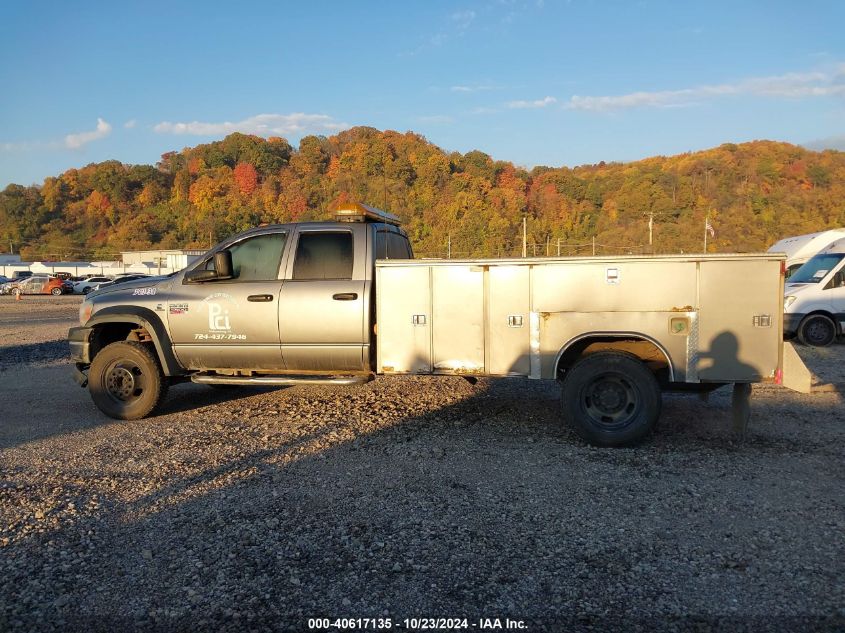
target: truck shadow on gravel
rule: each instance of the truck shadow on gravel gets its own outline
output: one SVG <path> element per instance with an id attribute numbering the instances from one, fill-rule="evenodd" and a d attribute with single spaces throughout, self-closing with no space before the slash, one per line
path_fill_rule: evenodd
<path id="1" fill-rule="evenodd" d="M 102 414 L 92 403 L 87 389 L 79 388 L 71 377 L 71 366 L 64 362 L 58 365 L 46 366 L 18 364 L 16 370 L 0 374 L 0 380 L 15 382 L 5 385 L 0 402 L 0 450 L 12 448 L 30 442 L 65 436 L 99 427 L 126 425 L 127 423 L 111 419 Z M 236 390 L 220 390 L 198 385 L 189 384 L 176 386 L 163 403 L 157 416 L 151 420 L 204 408 L 236 403 L 243 399 L 268 394 L 278 389 L 269 387 L 248 387 Z"/>
<path id="2" fill-rule="evenodd" d="M 836 612 L 836 598 L 830 587 L 840 573 L 821 544 L 829 541 L 832 523 L 821 519 L 837 502 L 842 482 L 835 472 L 819 472 L 814 446 L 788 434 L 781 441 L 792 441 L 793 459 L 774 461 L 751 445 L 732 453 L 715 449 L 712 442 L 729 410 L 716 401 L 695 422 L 709 429 L 695 432 L 691 418 L 636 449 L 597 449 L 582 444 L 557 418 L 558 396 L 553 384 L 524 381 L 482 381 L 475 389 L 455 378 L 442 391 L 428 390 L 419 379 L 395 379 L 347 390 L 299 388 L 256 395 L 209 408 L 194 419 L 160 417 L 116 427 L 111 443 L 133 456 L 122 469 L 102 463 L 103 451 L 59 468 L 56 480 L 21 490 L 2 487 L 4 507 L 40 507 L 41 519 L 29 511 L 3 526 L 0 566 L 0 628 L 76 631 L 306 630 L 309 617 L 391 617 L 394 623 L 413 617 L 508 617 L 525 620 L 531 630 L 741 628 L 745 630 L 836 629 L 843 620 L 817 615 Z M 687 401 L 670 401 L 667 415 L 689 415 Z M 824 427 L 827 441 L 842 444 L 841 428 Z M 752 430 L 753 437 L 768 437 L 776 422 Z M 830 413 L 825 403 L 815 413 Z"/>
<path id="3" fill-rule="evenodd" d="M 5 345 L 0 348 L 0 372 L 7 371 L 23 364 L 51 362 L 66 360 L 69 356 L 69 347 L 66 339 L 37 343 L 14 345 Z"/>
<path id="4" fill-rule="evenodd" d="M 164 416 L 176 413 L 193 411 L 198 408 L 230 403 L 234 404 L 241 400 L 286 389 L 289 387 L 252 386 L 230 387 L 212 387 L 208 385 L 198 385 L 186 383 L 170 387 L 167 397 L 157 409 L 154 417 Z"/>

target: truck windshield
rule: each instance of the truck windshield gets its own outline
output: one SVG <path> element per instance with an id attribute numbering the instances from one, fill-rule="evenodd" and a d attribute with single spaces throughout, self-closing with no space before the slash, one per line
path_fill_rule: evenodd
<path id="1" fill-rule="evenodd" d="M 845 254 L 822 254 L 812 258 L 797 270 L 793 275 L 789 277 L 789 283 L 820 283 L 827 275 L 845 256 Z"/>

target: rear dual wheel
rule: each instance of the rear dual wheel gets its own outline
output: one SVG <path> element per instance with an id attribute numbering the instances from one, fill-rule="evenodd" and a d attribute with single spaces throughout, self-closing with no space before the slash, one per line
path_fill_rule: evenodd
<path id="1" fill-rule="evenodd" d="M 90 367 L 88 377 L 89 391 L 95 404 L 103 413 L 115 419 L 132 420 L 143 418 L 151 414 L 163 399 L 167 391 L 167 382 L 157 358 L 147 345 L 130 341 L 120 341 L 104 347 L 95 357 Z"/>
<path id="2" fill-rule="evenodd" d="M 639 358 L 625 352 L 607 351 L 594 353 L 579 360 L 567 373 L 562 385 L 561 400 L 562 412 L 579 436 L 591 444 L 606 447 L 628 446 L 643 441 L 653 430 L 659 417 L 661 408 L 661 394 L 659 385 L 654 375 Z"/>

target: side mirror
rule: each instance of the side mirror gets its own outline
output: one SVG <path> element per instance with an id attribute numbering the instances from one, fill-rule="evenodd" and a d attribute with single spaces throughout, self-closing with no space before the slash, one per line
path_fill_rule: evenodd
<path id="1" fill-rule="evenodd" d="M 233 270 L 232 256 L 230 250 L 224 250 L 214 254 L 213 260 L 214 264 L 214 269 L 209 270 L 205 269 L 196 269 L 188 272 L 185 276 L 185 281 L 190 282 L 196 282 L 232 279 L 234 275 Z"/>
<path id="2" fill-rule="evenodd" d="M 215 270 L 196 269 L 198 270 L 193 270 L 186 273 L 184 279 L 188 282 L 199 282 L 217 279 L 217 274 Z"/>
<path id="3" fill-rule="evenodd" d="M 217 274 L 217 279 L 231 279 L 234 275 L 232 257 L 231 252 L 227 249 L 215 253 L 214 260 L 215 270 Z"/>

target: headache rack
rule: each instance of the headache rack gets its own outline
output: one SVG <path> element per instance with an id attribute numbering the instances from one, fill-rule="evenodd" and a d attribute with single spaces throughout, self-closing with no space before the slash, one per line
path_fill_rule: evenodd
<path id="1" fill-rule="evenodd" d="M 393 214 L 361 203 L 347 203 L 336 210 L 336 219 L 340 222 L 380 222 L 398 226 L 401 224 L 400 218 Z"/>

